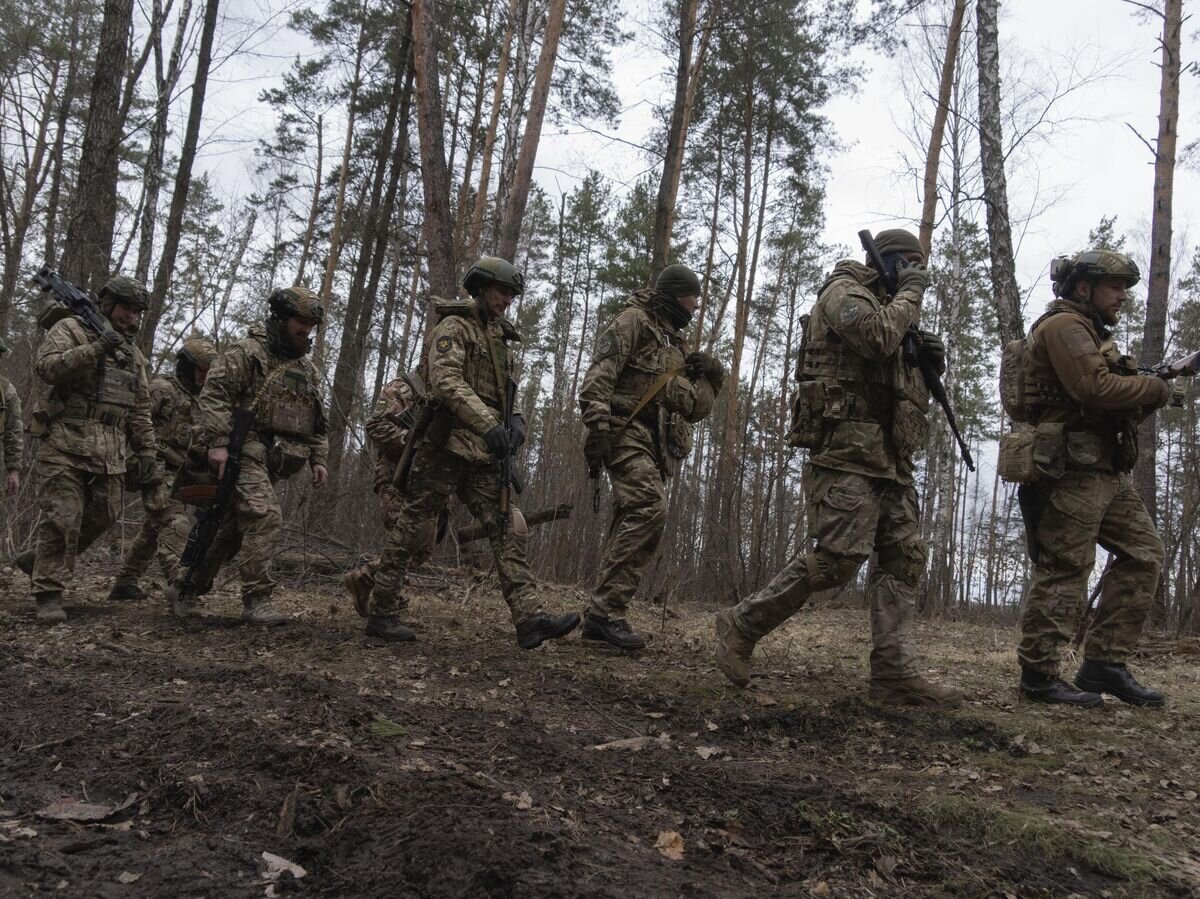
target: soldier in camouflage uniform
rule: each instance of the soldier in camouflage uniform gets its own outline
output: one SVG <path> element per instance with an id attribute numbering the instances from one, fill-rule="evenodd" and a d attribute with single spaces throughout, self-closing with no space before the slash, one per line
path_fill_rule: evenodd
<path id="1" fill-rule="evenodd" d="M 13 496 L 19 491 L 23 466 L 24 450 L 22 431 L 22 415 L 20 399 L 11 381 L 0 374 L 0 470 L 5 472 L 5 491 L 9 496 Z M 0 337 L 0 360 L 9 350 L 7 343 Z"/>
<path id="2" fill-rule="evenodd" d="M 207 340 L 194 338 L 185 342 L 177 354 L 175 373 L 170 377 L 154 377 L 150 383 L 151 415 L 158 441 L 160 459 L 164 467 L 164 478 L 156 486 L 143 490 L 144 517 L 140 529 L 128 551 L 109 595 L 110 600 L 144 599 L 146 595 L 138 583 L 157 553 L 167 584 L 175 579 L 179 559 L 182 554 L 193 519 L 186 506 L 172 495 L 181 471 L 187 462 L 192 436 L 192 425 L 198 405 L 198 397 L 210 367 L 217 356 L 216 348 Z"/>
<path id="3" fill-rule="evenodd" d="M 234 501 L 214 541 L 196 573 L 197 595 L 207 593 L 222 565 L 239 555 L 244 621 L 270 627 L 288 622 L 288 616 L 271 605 L 274 584 L 269 571 L 282 525 L 281 507 L 273 485 L 310 467 L 313 487 L 319 488 L 327 484 L 327 426 L 317 373 L 307 355 L 311 347 L 311 332 L 322 324 L 326 312 L 316 293 L 298 286 L 275 290 L 268 301 L 269 312 L 264 329 L 252 328 L 247 336 L 233 344 L 212 363 L 198 401 L 195 443 L 206 448 L 209 465 L 219 480 L 224 471 L 235 408 L 249 409 L 255 413 L 255 425 L 242 446 L 240 471 Z M 166 593 L 176 617 L 198 616 L 200 608 L 194 597 L 180 591 L 185 572 L 181 571 Z"/>
<path id="4" fill-rule="evenodd" d="M 396 526 L 401 509 L 403 497 L 395 483 L 395 475 L 411 430 L 418 390 L 414 388 L 412 376 L 402 375 L 384 385 L 372 414 L 364 424 L 374 457 L 374 491 L 379 498 L 381 519 L 385 532 Z M 370 597 L 380 563 L 379 559 L 373 559 L 348 572 L 344 577 L 344 584 L 354 599 L 356 611 L 361 617 L 368 618 L 370 614 Z M 417 568 L 431 556 L 436 545 L 436 535 L 449 509 L 443 508 L 437 526 L 428 528 L 428 535 L 409 560 L 409 569 Z"/>
<path id="5" fill-rule="evenodd" d="M 96 336 L 72 315 L 54 322 L 39 348 L 35 365 L 36 374 L 52 387 L 47 402 L 35 415 L 35 426 L 41 439 L 38 455 L 40 520 L 37 529 L 35 559 L 18 561 L 22 568 L 32 572 L 32 589 L 40 622 L 53 624 L 67 620 L 61 593 L 79 555 L 108 530 L 119 514 L 123 482 L 128 468 L 135 483 L 151 487 L 161 475 L 150 411 L 147 363 L 131 340 L 149 299 L 142 283 L 120 275 L 112 277 L 100 290 L 97 300 L 111 328 Z"/>
<path id="6" fill-rule="evenodd" d="M 692 426 L 709 414 L 726 374 L 721 364 L 704 351 L 687 354 L 680 332 L 689 324 L 701 289 L 698 276 L 682 264 L 665 267 L 653 288 L 635 291 L 599 338 L 595 355 L 582 383 L 579 401 L 587 434 L 583 451 L 590 470 L 597 474 L 601 463 L 607 468 L 613 493 L 614 517 L 605 546 L 600 579 L 584 617 L 583 638 L 603 641 L 626 651 L 644 648 L 646 639 L 630 629 L 624 614 L 646 568 L 654 556 L 665 528 L 667 511 L 666 480 L 675 474 L 692 447 Z"/>
<path id="7" fill-rule="evenodd" d="M 418 433 L 398 512 L 377 571 L 366 633 L 388 640 L 412 640 L 415 634 L 397 616 L 408 604 L 401 592 L 404 576 L 416 553 L 420 553 L 451 495 L 456 495 L 488 532 L 503 594 L 508 604 L 520 648 L 534 649 L 546 640 L 563 637 L 579 624 L 578 614 L 549 615 L 537 603 L 535 580 L 526 561 L 527 533 L 517 515 L 501 523 L 501 461 L 524 442 L 525 421 L 514 413 L 512 434 L 504 427 L 508 380 L 512 379 L 513 363 L 507 344 L 520 338 L 504 314 L 514 297 L 523 290 L 523 277 L 509 261 L 486 256 L 474 264 L 462 282 L 471 300 L 435 300 L 437 322 L 431 332 L 426 361 L 428 390 L 437 408 L 425 433 Z"/>
<path id="8" fill-rule="evenodd" d="M 931 683 L 921 677 L 911 635 L 915 592 L 926 562 L 927 548 L 920 536 L 917 494 L 913 484 L 913 453 L 924 444 L 929 396 L 918 369 L 905 364 L 901 346 L 907 332 L 918 324 L 922 298 L 929 281 L 919 240 L 907 231 L 891 228 L 874 237 L 889 274 L 895 273 L 897 288 L 890 297 L 880 272 L 854 260 L 842 260 L 825 280 L 806 328 L 799 370 L 803 436 L 793 442 L 812 450 L 804 484 L 808 503 L 808 533 L 802 549 L 766 587 L 717 615 L 717 661 L 724 674 L 738 686 L 746 686 L 754 644 L 798 611 L 812 593 L 848 584 L 874 551 L 878 556 L 867 587 L 874 647 L 870 657 L 870 698 L 889 704 L 953 707 L 961 703 L 961 692 Z M 944 371 L 944 346 L 936 335 L 918 331 L 920 352 L 928 354 L 935 368 Z"/>
<path id="9" fill-rule="evenodd" d="M 1165 553 L 1153 522 L 1129 476 L 1137 457 L 1137 425 L 1144 416 L 1168 402 L 1171 390 L 1161 377 L 1139 375 L 1135 361 L 1118 354 L 1109 332 L 1140 273 L 1128 256 L 1100 249 L 1060 261 L 1054 287 L 1057 298 L 1030 330 L 1024 368 L 1025 407 L 1038 444 L 1055 449 L 1045 454 L 1044 467 L 1056 475 L 1018 488 L 1033 568 L 1022 621 L 1022 639 L 1018 648 L 1023 696 L 1038 701 L 1096 708 L 1105 692 L 1133 705 L 1162 706 L 1164 695 L 1139 683 L 1124 664 L 1137 642 L 1156 593 Z M 1105 574 L 1098 609 L 1084 642 L 1084 661 L 1071 685 L 1058 678 L 1062 649 L 1073 636 L 1094 563 L 1097 542 L 1113 554 L 1113 563 Z"/>

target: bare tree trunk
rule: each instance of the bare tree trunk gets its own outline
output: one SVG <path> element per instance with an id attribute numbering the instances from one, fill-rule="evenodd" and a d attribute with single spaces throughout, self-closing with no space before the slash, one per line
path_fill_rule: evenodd
<path id="1" fill-rule="evenodd" d="M 566 0 L 550 0 L 544 37 L 537 67 L 521 149 L 502 222 L 497 253 L 501 257 L 514 262 L 532 179 L 532 174 L 549 93 L 559 40 L 564 23 Z"/>
<path id="2" fill-rule="evenodd" d="M 434 296 L 453 297 L 457 292 L 456 277 L 457 267 L 449 200 L 450 186 L 445 154 L 443 128 L 443 114 L 438 72 L 438 52 L 434 25 L 437 15 L 433 0 L 414 0 L 412 7 L 415 81 L 417 97 L 417 114 L 425 205 L 425 233 L 429 256 L 429 281 L 431 292 Z"/>
<path id="3" fill-rule="evenodd" d="M 170 288 L 180 241 L 204 104 L 220 0 L 206 0 L 202 31 L 189 111 L 165 233 L 163 253 L 156 273 L 150 306 L 143 319 L 143 324 L 138 340 L 143 352 L 148 355 L 153 346 L 157 325 L 162 316 L 165 300 Z"/>
<path id="4" fill-rule="evenodd" d="M 998 26 L 998 0 L 977 0 L 977 45 L 979 84 L 979 127 L 985 203 L 993 288 L 1001 341 L 1006 342 L 1020 338 L 1024 333 L 1019 290 L 1016 279 L 1001 129 L 1000 76 Z"/>
<path id="5" fill-rule="evenodd" d="M 293 284 L 302 286 L 316 226 L 323 176 L 323 115 L 318 115 L 316 123 L 316 153 L 315 176 L 312 197 L 295 278 Z"/>
<path id="6" fill-rule="evenodd" d="M 919 238 L 927 259 L 930 257 L 937 202 L 937 174 L 946 121 L 949 112 L 951 91 L 953 85 L 960 38 L 962 31 L 966 0 L 955 0 L 947 37 L 946 51 L 940 77 L 937 109 L 933 121 L 925 166 L 923 204 Z"/>
<path id="7" fill-rule="evenodd" d="M 117 210 L 117 184 L 121 135 L 120 107 L 122 82 L 125 71 L 132 18 L 133 0 L 105 0 L 103 17 L 91 90 L 88 117 L 83 137 L 75 192 L 68 217 L 62 267 L 65 277 L 86 288 L 98 288 L 107 277 Z"/>
<path id="8" fill-rule="evenodd" d="M 1140 355 L 1144 365 L 1155 365 L 1163 358 L 1171 272 L 1172 209 L 1179 108 L 1180 53 L 1182 21 L 1182 0 L 1166 0 L 1161 41 L 1160 106 L 1156 145 L 1153 196 L 1154 200 L 1151 228 L 1151 251 L 1147 292 L 1147 307 Z M 1139 456 L 1134 474 L 1134 482 L 1153 519 L 1158 519 L 1158 501 L 1156 483 L 1157 439 L 1157 413 L 1151 412 L 1139 426 Z"/>

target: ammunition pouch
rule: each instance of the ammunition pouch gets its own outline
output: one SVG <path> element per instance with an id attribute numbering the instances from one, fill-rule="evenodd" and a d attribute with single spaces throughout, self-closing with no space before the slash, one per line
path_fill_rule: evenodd
<path id="1" fill-rule="evenodd" d="M 1005 434 L 1001 437 L 998 464 L 998 473 L 1003 481 L 1024 485 L 1032 485 L 1061 478 L 1067 469 L 1069 459 L 1068 438 L 1063 422 L 1045 422 L 1032 429 Z"/>
<path id="2" fill-rule="evenodd" d="M 285 480 L 300 472 L 308 464 L 310 457 L 310 448 L 305 444 L 285 439 L 277 439 L 268 447 L 266 455 L 266 465 L 269 477 L 272 481 Z"/>
<path id="3" fill-rule="evenodd" d="M 1127 418 L 1122 420 L 1118 432 L 1118 443 L 1116 452 L 1115 467 L 1117 472 L 1128 472 L 1133 470 L 1139 454 L 1138 426 L 1133 420 Z"/>
<path id="4" fill-rule="evenodd" d="M 1084 430 L 1066 431 L 1065 437 L 1066 457 L 1071 468 L 1093 469 L 1100 465 L 1106 454 L 1106 442 L 1101 435 L 1091 431 Z"/>
<path id="5" fill-rule="evenodd" d="M 893 446 L 898 456 L 908 459 L 925 444 L 928 433 L 928 419 L 925 413 L 910 399 L 899 399 L 896 404 L 891 431 Z"/>
<path id="6" fill-rule="evenodd" d="M 798 448 L 815 449 L 819 447 L 826 431 L 824 418 L 825 398 L 825 389 L 823 383 L 817 380 L 801 380 L 791 398 L 791 423 L 787 437 L 787 441 L 790 446 Z"/>
<path id="7" fill-rule="evenodd" d="M 57 418 L 78 423 L 89 421 L 96 421 L 106 426 L 117 428 L 123 428 L 126 421 L 126 409 L 85 399 L 77 394 L 73 394 L 61 406 L 61 412 L 56 415 L 49 416 L 47 422 L 48 426 L 50 418 Z"/>

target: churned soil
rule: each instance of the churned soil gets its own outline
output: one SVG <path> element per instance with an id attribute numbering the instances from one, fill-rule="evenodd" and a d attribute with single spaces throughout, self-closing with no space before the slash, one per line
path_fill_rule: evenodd
<path id="1" fill-rule="evenodd" d="M 649 649 L 631 657 L 572 637 L 532 652 L 519 651 L 495 583 L 436 568 L 420 579 L 410 614 L 419 628 L 416 643 L 387 645 L 369 638 L 335 581 L 279 591 L 293 624 L 269 631 L 240 624 L 238 599 L 229 587 L 209 599 L 205 621 L 184 627 L 169 617 L 156 589 L 145 603 L 107 602 L 107 579 L 85 575 L 68 598 L 69 625 L 37 627 L 21 575 L 0 577 L 0 893 L 104 896 L 821 896 L 1183 896 L 1200 894 L 1199 753 L 1200 645 L 1153 639 L 1133 664 L 1143 679 L 1170 692 L 1168 708 L 1149 712 L 1111 703 L 1092 713 L 1022 703 L 1014 691 L 1013 629 L 976 623 L 924 622 L 918 627 L 927 674 L 963 686 L 969 702 L 953 714 L 886 708 L 865 699 L 868 622 L 860 609 L 807 609 L 760 646 L 753 687 L 742 692 L 727 685 L 713 664 L 711 609 L 638 607 L 631 622 L 653 636 Z M 548 608 L 581 608 L 578 590 L 546 590 Z"/>

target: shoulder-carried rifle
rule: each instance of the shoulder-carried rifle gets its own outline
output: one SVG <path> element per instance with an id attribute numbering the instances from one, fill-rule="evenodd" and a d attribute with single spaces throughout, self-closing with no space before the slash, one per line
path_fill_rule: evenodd
<path id="1" fill-rule="evenodd" d="M 50 294 L 64 307 L 90 330 L 99 335 L 114 330 L 111 324 L 100 311 L 98 304 L 93 295 L 64 279 L 48 265 L 44 265 L 33 277 L 33 283 L 43 291 Z M 130 353 L 129 348 L 121 347 L 114 352 L 115 356 L 123 360 L 127 359 Z"/>
<path id="2" fill-rule="evenodd" d="M 516 381 L 510 377 L 506 379 L 503 424 L 510 443 L 510 449 L 500 461 L 499 526 L 501 540 L 503 539 L 509 526 L 512 506 L 513 476 L 512 467 L 513 450 L 511 447 L 514 435 L 513 420 L 517 391 Z"/>
<path id="3" fill-rule="evenodd" d="M 945 388 L 937 371 L 933 368 L 932 361 L 920 352 L 920 336 L 916 327 L 911 324 L 903 337 L 902 352 L 905 363 L 910 367 L 918 367 L 929 393 L 943 409 L 950 429 L 958 445 L 963 460 L 970 472 L 976 471 L 973 458 L 961 434 Z M 869 230 L 860 230 L 857 235 L 873 266 L 883 279 L 888 295 L 895 295 L 898 279 L 894 271 L 889 272 Z"/>
<path id="4" fill-rule="evenodd" d="M 228 445 L 228 457 L 211 502 L 198 511 L 196 522 L 189 533 L 179 564 L 184 570 L 184 578 L 180 587 L 180 598 L 190 597 L 196 588 L 195 575 L 207 555 L 233 501 L 240 472 L 242 448 L 246 438 L 255 425 L 255 413 L 251 410 L 235 408 L 233 415 L 233 426 Z"/>

